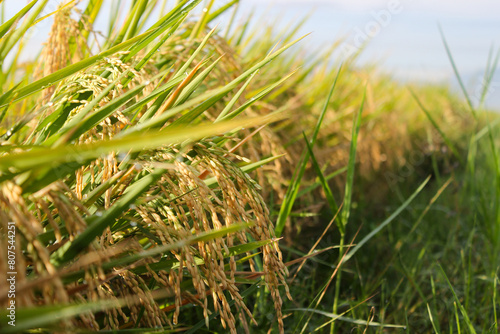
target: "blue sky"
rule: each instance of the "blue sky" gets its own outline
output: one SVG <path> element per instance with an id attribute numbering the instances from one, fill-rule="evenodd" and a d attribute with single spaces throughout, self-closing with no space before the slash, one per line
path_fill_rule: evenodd
<path id="1" fill-rule="evenodd" d="M 340 38 L 345 38 L 347 46 L 356 46 L 356 42 L 368 40 L 368 45 L 360 59 L 360 63 L 377 63 L 381 69 L 392 74 L 396 78 L 403 81 L 447 82 L 456 86 L 456 81 L 439 32 L 438 23 L 442 27 L 456 63 L 468 86 L 470 91 L 476 91 L 481 84 L 483 74 L 489 51 L 492 45 L 497 52 L 500 47 L 500 1 L 486 0 L 465 1 L 461 0 L 349 0 L 254 0 L 244 1 L 240 14 L 243 18 L 252 8 L 257 10 L 257 17 L 268 17 L 263 20 L 277 25 L 284 25 L 312 12 L 311 16 L 299 33 L 303 34 L 312 32 L 305 43 L 318 47 L 330 45 Z M 491 93 L 488 102 L 490 106 L 500 109 L 500 70 L 493 80 L 494 89 Z M 390 8 L 398 8 L 392 14 Z"/>
<path id="2" fill-rule="evenodd" d="M 352 0 L 348 1 L 330 0 L 253 0 L 243 2 L 243 11 L 253 8 L 266 8 L 258 15 L 277 16 L 283 21 L 293 21 L 298 17 L 312 11 L 311 19 L 306 23 L 301 33 L 314 32 L 308 39 L 314 43 L 321 44 L 332 43 L 345 36 L 348 44 L 353 45 L 357 35 L 370 29 L 373 22 L 377 23 L 377 14 L 389 10 L 391 2 L 399 4 L 399 12 L 391 15 L 387 25 L 380 25 L 380 31 L 366 38 L 370 42 L 365 54 L 365 59 L 379 59 L 389 66 L 408 66 L 403 72 L 416 74 L 426 72 L 425 66 L 435 75 L 430 79 L 434 80 L 445 77 L 444 72 L 447 60 L 437 25 L 441 25 L 458 61 L 463 63 L 463 70 L 470 73 L 483 67 L 491 45 L 500 46 L 500 1 L 486 0 L 466 1 L 432 0 Z"/>

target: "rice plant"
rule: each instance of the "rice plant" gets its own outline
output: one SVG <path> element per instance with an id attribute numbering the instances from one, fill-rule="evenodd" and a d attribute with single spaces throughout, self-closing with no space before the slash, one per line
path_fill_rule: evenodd
<path id="1" fill-rule="evenodd" d="M 2 323 L 2 332 L 44 328 L 56 331 L 140 328 L 180 328 L 192 319 L 179 319 L 182 306 L 188 304 L 201 306 L 207 328 L 211 316 L 216 316 L 228 331 L 236 333 L 236 320 L 255 322 L 241 292 L 249 284 L 265 283 L 274 305 L 279 331 L 283 332 L 280 285 L 288 292 L 285 278 L 287 274 L 267 207 L 259 192 L 259 185 L 247 174 L 266 161 L 252 161 L 233 152 L 245 141 L 239 131 L 279 120 L 279 115 L 258 116 L 241 115 L 250 104 L 235 90 L 294 43 L 286 45 L 243 69 L 236 65 L 230 54 L 222 54 L 227 47 L 206 27 L 215 13 L 206 11 L 194 21 L 189 15 L 199 1 L 179 1 L 172 9 L 163 8 L 160 17 L 155 23 L 148 22 L 162 5 L 153 1 L 134 1 L 121 24 L 112 24 L 104 41 L 100 41 L 92 27 L 104 1 L 89 1 L 82 12 L 71 2 L 53 11 L 53 26 L 37 63 L 25 68 L 14 60 L 2 75 L 2 153 L 1 159 L 2 190 L 0 195 L 2 230 L 2 280 L 6 283 L 7 271 L 8 227 L 11 221 L 16 225 L 15 252 L 17 322 L 15 327 Z M 47 2 L 34 0 L 1 27 L 2 64 L 8 54 L 22 49 L 24 33 L 35 25 Z M 6 285 L 2 285 L 2 305 L 7 302 Z"/>

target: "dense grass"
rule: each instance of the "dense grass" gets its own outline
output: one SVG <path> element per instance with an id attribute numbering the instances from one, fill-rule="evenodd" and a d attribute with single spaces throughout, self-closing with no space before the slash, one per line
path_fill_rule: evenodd
<path id="1" fill-rule="evenodd" d="M 103 0 L 82 1 L 83 14 L 75 10 L 72 2 L 41 19 L 48 2 L 35 0 L 13 18 L 5 18 L 0 25 L 1 96 L 0 208 L 1 231 L 0 270 L 1 331 L 5 333 L 31 329 L 37 332 L 104 331 L 118 333 L 138 332 L 327 333 L 498 333 L 498 272 L 500 261 L 500 178 L 497 115 L 481 108 L 488 86 L 478 99 L 457 97 L 445 87 L 399 84 L 373 66 L 356 67 L 356 56 L 341 64 L 335 61 L 337 44 L 315 57 L 304 51 L 294 23 L 285 32 L 230 20 L 231 27 L 212 27 L 221 13 L 234 18 L 238 2 L 192 1 L 165 2 L 137 0 L 128 7 L 115 2 L 102 38 L 91 27 L 102 12 Z M 17 264 L 16 327 L 7 325 L 6 251 L 15 243 Z M 37 60 L 20 63 L 29 34 L 41 20 L 53 19 L 52 31 Z M 499 58 L 491 53 L 484 82 L 490 83 Z M 6 238 L 10 220 L 16 223 L 16 240 Z M 443 47 L 461 83 L 445 38 Z"/>

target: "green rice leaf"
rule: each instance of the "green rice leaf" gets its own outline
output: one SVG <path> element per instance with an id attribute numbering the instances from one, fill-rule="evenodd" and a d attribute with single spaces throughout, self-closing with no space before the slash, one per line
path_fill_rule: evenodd
<path id="1" fill-rule="evenodd" d="M 317 161 L 311 146 L 304 133 L 303 134 L 305 143 L 314 168 L 319 179 L 327 200 L 328 204 L 330 208 L 334 213 L 338 211 L 338 206 L 334 198 L 333 193 Z"/>
<path id="2" fill-rule="evenodd" d="M 284 229 L 286 221 L 290 214 L 299 190 L 302 178 L 305 172 L 307 161 L 310 159 L 307 150 L 301 159 L 294 173 L 294 176 L 292 182 L 288 188 L 280 210 L 276 224 L 275 231 L 276 236 L 279 237 Z M 313 148 L 315 144 L 318 134 L 334 90 L 342 68 L 340 67 L 330 89 L 322 111 L 314 129 L 310 143 L 310 147 Z"/>
<path id="3" fill-rule="evenodd" d="M 18 12 L 10 19 L 1 25 L 0 26 L 0 40 L 9 30 L 12 27 L 33 7 L 38 1 L 39 0 L 33 0 L 24 7 Z"/>
<path id="4" fill-rule="evenodd" d="M 366 97 L 366 89 L 365 89 L 362 100 L 360 108 L 354 120 L 352 132 L 350 149 L 348 166 L 347 170 L 347 174 L 344 197 L 344 204 L 340 216 L 340 220 L 342 225 L 338 227 L 341 228 L 341 233 L 344 233 L 349 218 L 352 201 L 352 193 L 354 178 L 357 146 L 358 136 L 360 128 L 363 110 Z"/>
<path id="5" fill-rule="evenodd" d="M 234 121 L 223 122 L 216 125 L 212 124 L 201 125 L 194 127 L 186 127 L 172 128 L 141 134 L 135 134 L 115 139 L 79 145 L 66 145 L 55 148 L 49 148 L 41 147 L 37 149 L 30 147 L 30 150 L 23 152 L 0 157 L 0 171 L 4 172 L 13 168 L 19 171 L 33 169 L 44 166 L 70 162 L 78 162 L 97 158 L 104 154 L 111 152 L 134 152 L 143 150 L 156 148 L 165 145 L 191 141 L 200 139 L 208 136 L 226 132 L 245 126 L 253 126 L 277 120 L 277 117 L 255 117 L 257 118 L 245 119 Z"/>

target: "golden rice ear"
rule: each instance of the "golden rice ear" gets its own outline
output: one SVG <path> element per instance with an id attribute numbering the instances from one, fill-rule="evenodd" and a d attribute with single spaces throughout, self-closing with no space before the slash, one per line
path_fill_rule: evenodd
<path id="1" fill-rule="evenodd" d="M 34 72 L 34 79 L 37 80 L 55 72 L 69 65 L 80 60 L 84 57 L 81 47 L 86 45 L 86 41 L 83 41 L 79 30 L 78 22 L 71 17 L 72 12 L 76 3 L 70 4 L 65 4 L 61 2 L 60 7 L 55 14 L 48 40 L 44 44 L 37 66 Z M 43 104 L 47 103 L 55 90 L 55 86 L 51 86 L 43 90 L 40 102 Z M 76 48 L 72 55 L 71 48 L 72 43 Z M 84 28 L 91 30 L 92 27 L 87 26 Z M 83 15 L 81 22 L 85 22 Z"/>
<path id="2" fill-rule="evenodd" d="M 166 152 L 156 155 L 163 161 L 171 162 L 174 167 L 166 173 L 158 185 L 162 195 L 156 198 L 158 205 L 153 206 L 149 204 L 141 205 L 134 209 L 142 218 L 141 225 L 151 231 L 163 245 L 171 244 L 190 236 L 193 230 L 197 233 L 209 231 L 241 222 L 254 222 L 255 226 L 250 227 L 250 232 L 255 240 L 268 240 L 274 237 L 274 228 L 268 217 L 268 212 L 262 199 L 255 189 L 254 182 L 230 161 L 223 157 L 228 151 L 211 145 L 196 144 L 193 149 L 196 153 L 194 157 L 172 148 L 177 154 Z M 229 273 L 225 266 L 227 262 L 223 254 L 228 252 L 228 247 L 235 246 L 235 236 L 241 244 L 247 243 L 247 239 L 244 232 L 198 243 L 196 247 L 186 246 L 172 253 L 179 262 L 181 267 L 185 266 L 192 280 L 196 295 L 189 295 L 189 299 L 196 299 L 196 303 L 203 306 L 204 313 L 207 318 L 210 311 L 207 301 L 207 295 L 212 294 L 214 311 L 221 311 L 221 323 L 232 333 L 236 333 L 236 321 L 224 291 L 228 292 L 239 308 L 255 323 L 253 316 L 240 295 L 235 283 L 236 262 L 234 257 L 229 257 Z M 278 290 L 279 285 L 287 286 L 284 277 L 286 269 L 281 260 L 279 249 L 272 245 L 263 248 L 265 280 L 272 293 L 278 318 L 281 319 L 281 300 Z M 175 293 L 175 306 L 172 323 L 177 323 L 181 305 L 185 296 L 180 286 L 184 275 L 181 269 L 157 273 L 148 269 L 149 274 L 160 284 Z M 217 179 L 218 185 L 215 189 L 209 188 L 200 177 L 207 170 Z M 203 263 L 197 263 L 195 257 L 202 257 Z M 175 200 L 165 201 L 167 197 Z"/>

